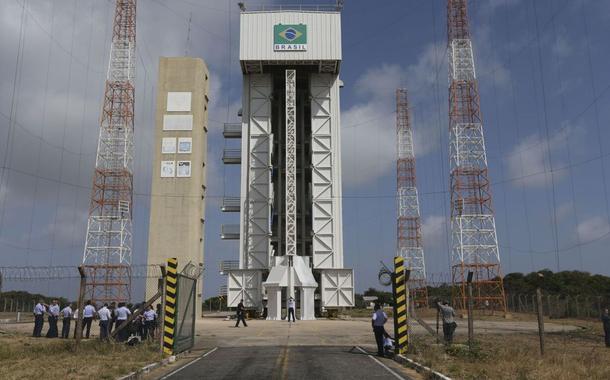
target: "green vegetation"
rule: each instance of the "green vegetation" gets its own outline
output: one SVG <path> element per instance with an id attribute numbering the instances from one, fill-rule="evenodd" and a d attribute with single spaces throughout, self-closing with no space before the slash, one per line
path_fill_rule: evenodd
<path id="1" fill-rule="evenodd" d="M 504 278 L 504 286 L 507 293 L 532 294 L 536 289 L 539 285 L 545 294 L 574 296 L 578 295 L 583 296 L 610 298 L 610 277 L 602 275 L 592 275 L 588 272 L 574 271 L 563 271 L 555 273 L 547 269 L 537 272 L 533 272 L 526 275 L 519 273 L 513 273 L 507 274 Z M 541 273 L 544 277 L 540 278 L 537 273 Z"/>

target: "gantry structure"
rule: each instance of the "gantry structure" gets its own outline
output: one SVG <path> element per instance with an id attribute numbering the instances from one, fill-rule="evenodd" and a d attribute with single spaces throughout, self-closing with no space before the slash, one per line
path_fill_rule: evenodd
<path id="1" fill-rule="evenodd" d="M 396 92 L 396 122 L 397 144 L 397 222 L 397 255 L 405 258 L 405 265 L 410 271 L 410 278 L 408 282 L 413 302 L 416 307 L 427 307 L 428 303 L 424 254 L 422 243 L 421 221 L 416 178 L 416 170 L 412 128 L 410 124 L 408 96 L 406 88 L 398 88 Z"/>
<path id="2" fill-rule="evenodd" d="M 464 309 L 467 303 L 468 293 L 467 288 L 468 274 L 472 271 L 472 283 L 475 308 L 487 308 L 506 312 L 506 304 L 502 276 L 487 162 L 480 103 L 471 38 L 470 34 L 466 0 L 448 0 L 447 13 L 449 80 L 450 181 L 452 247 L 451 256 L 453 291 L 452 298 L 455 306 L 460 309 Z"/>
<path id="3" fill-rule="evenodd" d="M 83 265 L 87 278 L 86 296 L 94 302 L 121 302 L 130 300 L 131 278 L 132 234 L 134 120 L 135 86 L 136 0 L 116 0 L 110 56 L 106 79 L 96 159 L 83 260 Z"/>

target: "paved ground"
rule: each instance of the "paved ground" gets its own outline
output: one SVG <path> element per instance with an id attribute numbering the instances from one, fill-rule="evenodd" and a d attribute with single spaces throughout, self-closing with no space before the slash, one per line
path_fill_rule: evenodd
<path id="1" fill-rule="evenodd" d="M 357 348 L 324 346 L 304 346 L 300 347 L 288 346 L 268 346 L 266 347 L 248 347 L 218 348 L 202 358 L 185 367 L 167 375 L 163 379 L 173 380 L 202 379 L 210 380 L 225 379 L 319 379 L 369 379 L 390 380 L 403 379 L 408 380 L 421 379 L 416 373 L 414 378 L 403 368 L 390 359 L 378 359 Z"/>

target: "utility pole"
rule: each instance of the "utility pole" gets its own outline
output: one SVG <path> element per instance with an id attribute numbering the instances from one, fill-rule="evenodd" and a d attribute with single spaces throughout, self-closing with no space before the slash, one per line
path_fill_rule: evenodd
<path id="1" fill-rule="evenodd" d="M 410 124 L 409 107 L 406 88 L 398 88 L 396 92 L 396 102 L 397 166 L 397 256 L 404 257 L 406 266 L 411 272 L 410 286 L 415 307 L 428 307 L 428 300 L 424 254 L 422 244 L 421 221 L 417 188 L 416 183 L 416 169 L 412 129 Z"/>
<path id="2" fill-rule="evenodd" d="M 537 316 L 539 337 L 540 351 L 541 356 L 544 356 L 545 347 L 544 336 L 544 329 L 542 295 L 541 289 L 539 284 L 536 290 L 536 298 Z M 538 275 L 540 282 L 544 279 L 544 275 L 542 273 L 538 273 Z"/>
<path id="3" fill-rule="evenodd" d="M 472 285 L 473 273 L 474 272 L 470 271 L 467 276 L 468 294 L 468 339 L 469 349 L 473 350 L 472 349 L 472 345 L 474 340 L 473 315 L 473 302 Z"/>
<path id="4" fill-rule="evenodd" d="M 95 303 L 125 302 L 130 300 L 131 279 L 133 186 L 134 112 L 135 95 L 136 37 L 136 0 L 116 0 L 110 57 L 106 79 L 97 152 L 83 260 L 83 268 L 87 273 L 87 295 Z"/>
<path id="5" fill-rule="evenodd" d="M 452 298 L 455 305 L 462 310 L 466 307 L 467 293 L 466 275 L 474 271 L 472 285 L 477 293 L 477 307 L 489 303 L 490 307 L 506 312 L 506 303 L 503 285 L 489 177 L 478 88 L 467 11 L 467 0 L 448 0 L 447 9 L 449 66 L 450 70 L 449 78 L 450 180 L 452 248 L 451 253 L 452 281 L 453 285 Z"/>

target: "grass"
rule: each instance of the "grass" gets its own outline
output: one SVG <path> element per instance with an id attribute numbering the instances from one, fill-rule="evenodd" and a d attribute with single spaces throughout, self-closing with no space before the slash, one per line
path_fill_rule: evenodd
<path id="1" fill-rule="evenodd" d="M 578 324 L 582 329 L 570 332 L 547 334 L 545 338 L 545 357 L 540 357 L 538 335 L 529 333 L 493 335 L 477 335 L 473 349 L 469 350 L 464 336 L 457 336 L 457 344 L 448 348 L 436 344 L 435 338 L 430 336 L 414 336 L 412 351 L 408 356 L 417 361 L 455 379 L 512 379 L 525 380 L 534 379 L 538 380 L 587 379 L 610 379 L 610 349 L 604 346 L 600 322 L 580 320 Z"/>
<path id="2" fill-rule="evenodd" d="M 161 359 L 158 349 L 158 345 L 146 344 L 132 347 L 121 344 L 104 343 L 96 339 L 83 340 L 77 352 L 74 348 L 74 340 L 67 340 L 39 338 L 35 339 L 20 333 L 5 333 L 0 333 L 0 379 L 13 379 L 38 378 L 42 376 L 46 378 L 75 379 L 93 378 L 100 379 L 113 379 L 138 369 L 147 364 Z"/>

